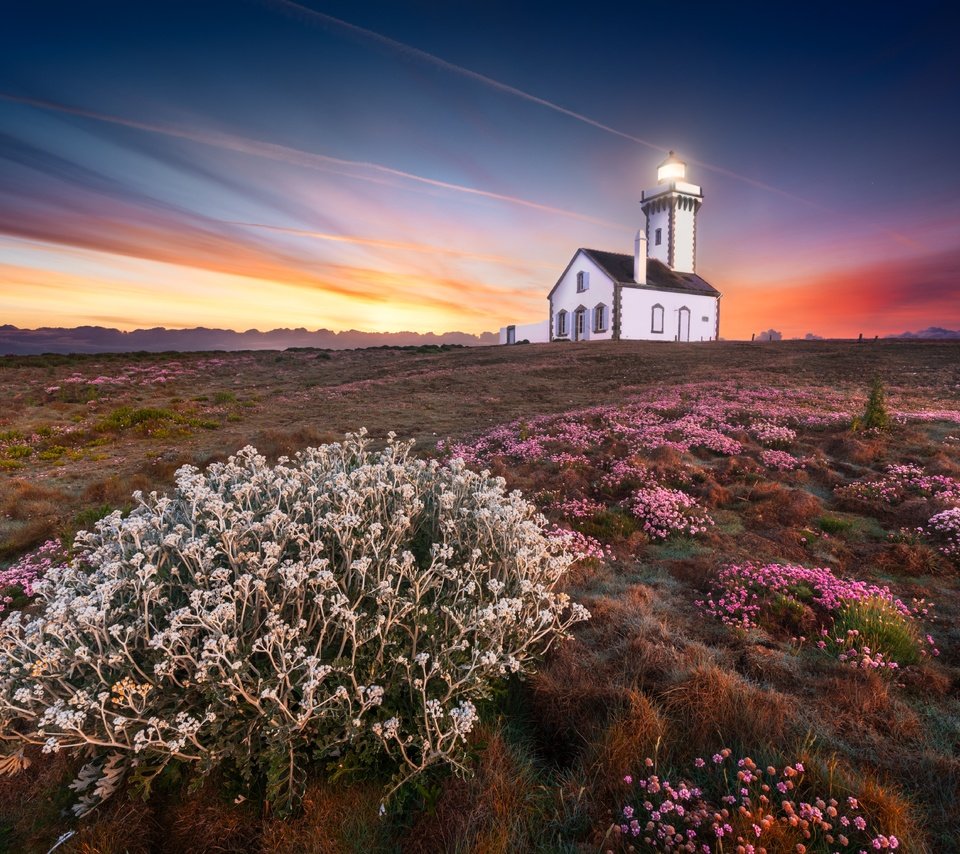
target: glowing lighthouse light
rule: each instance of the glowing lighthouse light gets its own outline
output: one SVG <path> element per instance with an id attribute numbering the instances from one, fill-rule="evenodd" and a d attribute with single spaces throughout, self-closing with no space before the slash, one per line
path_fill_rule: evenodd
<path id="1" fill-rule="evenodd" d="M 658 166 L 657 175 L 658 183 L 662 183 L 673 180 L 684 180 L 686 175 L 686 164 L 676 156 L 674 152 L 670 151 L 668 157 Z"/>

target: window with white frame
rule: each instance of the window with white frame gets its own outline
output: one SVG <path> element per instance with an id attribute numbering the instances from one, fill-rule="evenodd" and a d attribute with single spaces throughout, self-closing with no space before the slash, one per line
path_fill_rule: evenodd
<path id="1" fill-rule="evenodd" d="M 567 336 L 567 311 L 562 310 L 557 314 L 556 325 L 556 336 Z"/>
<path id="2" fill-rule="evenodd" d="M 588 276 L 585 271 L 579 271 L 577 274 L 577 292 L 583 292 L 587 290 L 589 286 Z"/>
<path id="3" fill-rule="evenodd" d="M 656 304 L 652 307 L 651 326 L 651 332 L 663 334 L 664 329 L 664 308 L 661 304 Z"/>
<path id="4" fill-rule="evenodd" d="M 655 245 L 661 245 L 662 241 L 662 229 L 658 227 L 655 231 Z"/>
<path id="5" fill-rule="evenodd" d="M 593 316 L 593 332 L 605 332 L 607 327 L 607 317 L 606 306 L 602 304 L 598 304 L 594 309 Z"/>

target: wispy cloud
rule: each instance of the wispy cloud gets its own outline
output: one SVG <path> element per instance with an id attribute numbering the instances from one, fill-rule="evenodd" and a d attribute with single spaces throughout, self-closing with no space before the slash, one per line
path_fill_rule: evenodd
<path id="1" fill-rule="evenodd" d="M 237 135 L 177 127 L 136 120 L 50 101 L 24 97 L 0 91 L 0 99 L 45 110 L 57 112 L 194 142 L 204 145 L 286 163 L 292 165 L 332 172 L 352 179 L 377 182 L 386 179 L 397 179 L 452 192 L 491 200 L 538 211 L 542 213 L 570 218 L 607 227 L 620 228 L 621 225 L 573 211 L 515 196 L 441 180 L 398 169 L 375 162 L 349 160 Z"/>
<path id="2" fill-rule="evenodd" d="M 508 95 L 540 106 L 612 135 L 665 154 L 668 146 L 635 135 L 559 104 L 433 54 L 382 34 L 289 0 L 263 0 L 266 4 L 327 26 L 349 35 L 367 40 L 407 58 L 415 59 Z M 818 209 L 823 209 L 819 203 L 716 164 L 687 157 L 690 163 L 749 185 Z"/>
<path id="3" fill-rule="evenodd" d="M 553 265 L 536 264 L 524 259 L 514 258 L 436 246 L 427 244 L 386 240 L 360 236 L 337 234 L 273 225 L 259 223 L 225 220 L 226 224 L 338 243 L 343 243 L 381 249 L 420 253 L 421 254 L 482 261 L 517 268 L 533 268 L 555 270 Z"/>

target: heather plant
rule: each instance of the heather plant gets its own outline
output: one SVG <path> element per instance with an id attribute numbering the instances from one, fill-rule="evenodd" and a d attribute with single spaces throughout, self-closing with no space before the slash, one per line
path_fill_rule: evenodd
<path id="1" fill-rule="evenodd" d="M 34 550 L 24 555 L 5 569 L 0 570 L 0 615 L 9 609 L 13 605 L 21 605 L 33 597 L 35 585 L 53 566 L 65 564 L 67 556 L 66 551 L 58 538 L 46 542 Z"/>
<path id="2" fill-rule="evenodd" d="M 882 474 L 838 488 L 836 492 L 841 497 L 865 503 L 887 507 L 894 507 L 910 499 L 918 498 L 932 500 L 941 505 L 960 504 L 960 481 L 948 475 L 935 475 L 927 474 L 922 467 L 911 464 L 890 464 Z"/>
<path id="3" fill-rule="evenodd" d="M 677 534 L 691 536 L 705 532 L 714 522 L 700 504 L 694 498 L 683 491 L 660 486 L 648 486 L 640 489 L 633 493 L 628 503 L 630 510 L 642 523 L 642 529 L 652 540 L 663 540 Z"/>
<path id="4" fill-rule="evenodd" d="M 674 781 L 657 773 L 655 761 L 646 758 L 643 773 L 623 777 L 629 793 L 604 841 L 604 848 L 612 844 L 617 851 L 694 852 L 736 852 L 740 854 L 763 854 L 788 850 L 800 853 L 818 851 L 855 854 L 899 849 L 901 843 L 897 836 L 881 833 L 870 814 L 855 797 L 817 791 L 807 778 L 801 761 L 781 768 L 770 765 L 762 768 L 748 756 L 735 760 L 730 749 L 724 749 L 709 759 L 697 758 L 686 775 Z"/>
<path id="5" fill-rule="evenodd" d="M 786 451 L 770 449 L 766 449 L 760 452 L 760 458 L 764 465 L 770 468 L 782 471 L 791 471 L 804 466 L 803 461 Z"/>
<path id="6" fill-rule="evenodd" d="M 7 745 L 0 767 L 8 773 L 24 766 L 26 744 L 87 758 L 72 787 L 79 795 L 78 814 L 109 798 L 125 777 L 144 789 L 173 762 L 204 773 L 222 766 L 250 784 L 263 783 L 267 797 L 281 813 L 298 803 L 309 765 L 326 760 L 342 770 L 382 765 L 395 769 L 395 787 L 435 765 L 463 767 L 466 738 L 478 718 L 477 706 L 510 674 L 528 672 L 545 649 L 588 613 L 554 588 L 575 559 L 563 537 L 548 537 L 544 518 L 517 492 L 506 493 L 502 479 L 468 470 L 459 460 L 443 465 L 411 457 L 411 443 L 390 442 L 375 453 L 361 433 L 339 443 L 306 450 L 271 467 L 250 447 L 202 472 L 189 465 L 178 470 L 175 491 L 169 496 L 134 494 L 138 505 L 125 517 L 113 512 L 76 538 L 77 555 L 68 565 L 50 567 L 35 588 L 37 609 L 30 615 L 14 611 L 0 627 L 0 737 Z"/>
<path id="7" fill-rule="evenodd" d="M 796 431 L 784 425 L 780 425 L 769 421 L 761 420 L 750 425 L 749 431 L 753 437 L 762 444 L 771 447 L 786 447 L 796 439 Z"/>
<path id="8" fill-rule="evenodd" d="M 936 544 L 938 548 L 943 554 L 960 564 L 960 507 L 953 507 L 936 514 L 930 519 L 923 533 Z"/>
<path id="9" fill-rule="evenodd" d="M 938 655 L 931 636 L 922 634 L 918 621 L 930 615 L 930 606 L 921 600 L 909 606 L 894 596 L 888 588 L 838 577 L 829 569 L 793 565 L 745 563 L 726 565 L 715 575 L 707 598 L 696 603 L 702 610 L 734 628 L 744 630 L 762 626 L 799 632 L 807 621 L 821 633 L 816 645 L 846 663 L 891 669 L 915 663 L 925 654 Z"/>

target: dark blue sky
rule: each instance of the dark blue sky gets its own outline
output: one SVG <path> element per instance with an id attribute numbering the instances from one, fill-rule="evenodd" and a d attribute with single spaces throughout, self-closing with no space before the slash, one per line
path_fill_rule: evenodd
<path id="1" fill-rule="evenodd" d="M 5 10 L 0 53 L 0 311 L 20 324 L 110 322 L 116 325 L 269 325 L 482 330 L 541 314 L 544 295 L 578 245 L 628 252 L 641 216 L 636 202 L 668 147 L 685 157 L 706 195 L 698 239 L 699 269 L 725 293 L 728 336 L 775 324 L 790 333 L 852 334 L 862 326 L 884 332 L 960 322 L 957 280 L 960 230 L 960 64 L 955 46 L 958 16 L 947 3 L 881 4 L 637 3 L 625 8 L 598 4 L 482 3 L 217 2 L 50 3 L 39 0 Z M 816 302 L 840 288 L 834 316 L 825 319 Z M 360 32 L 323 18 L 325 14 L 369 31 Z M 451 69 L 396 42 L 456 66 Z M 514 94 L 469 72 L 521 91 Z"/>

